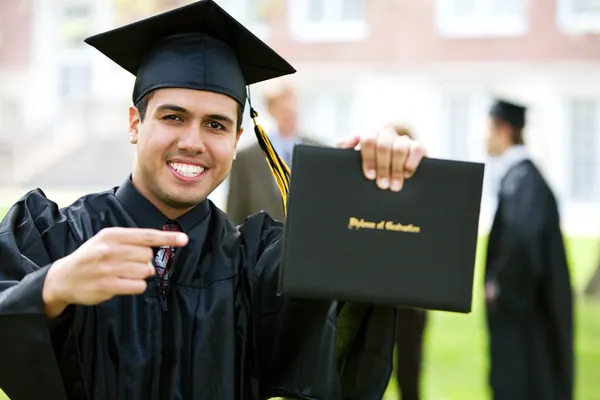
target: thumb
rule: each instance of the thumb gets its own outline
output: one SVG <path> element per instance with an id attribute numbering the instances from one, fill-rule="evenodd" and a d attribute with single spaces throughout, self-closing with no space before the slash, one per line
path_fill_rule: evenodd
<path id="1" fill-rule="evenodd" d="M 359 144 L 360 140 L 360 139 L 359 135 L 355 135 L 348 138 L 342 140 L 337 143 L 336 146 L 338 148 L 351 149 L 355 147 Z"/>

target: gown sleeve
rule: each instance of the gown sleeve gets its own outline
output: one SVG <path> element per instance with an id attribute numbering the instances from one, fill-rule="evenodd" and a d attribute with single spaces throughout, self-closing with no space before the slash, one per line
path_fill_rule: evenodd
<path id="1" fill-rule="evenodd" d="M 522 167 L 509 174 L 502 186 L 500 204 L 498 209 L 501 226 L 499 241 L 498 256 L 491 263 L 486 274 L 486 281 L 494 283 L 499 288 L 498 306 L 505 309 L 509 309 L 516 313 L 528 314 L 533 312 L 536 304 L 536 291 L 544 275 L 544 250 L 542 243 L 548 211 L 550 193 L 534 170 Z"/>
<path id="2" fill-rule="evenodd" d="M 269 222 L 263 230 L 262 249 L 255 271 L 259 291 L 255 313 L 259 313 L 257 332 L 261 394 L 262 398 L 279 397 L 294 399 L 334 400 L 339 399 L 380 400 L 384 395 L 393 369 L 393 352 L 396 316 L 395 308 L 360 304 L 287 298 L 278 295 L 277 288 L 282 249 L 282 236 L 280 223 Z"/>
<path id="3" fill-rule="evenodd" d="M 51 330 L 52 326 L 45 316 L 42 298 L 42 288 L 48 269 L 59 254 L 61 236 L 66 235 L 66 224 L 59 222 L 60 216 L 57 206 L 46 198 L 41 191 L 34 191 L 27 194 L 10 209 L 0 224 L 0 387 L 12 400 L 31 399 L 67 399 L 51 339 Z M 37 388 L 44 388 L 41 394 Z M 60 320 L 56 320 L 51 323 L 56 324 Z"/>

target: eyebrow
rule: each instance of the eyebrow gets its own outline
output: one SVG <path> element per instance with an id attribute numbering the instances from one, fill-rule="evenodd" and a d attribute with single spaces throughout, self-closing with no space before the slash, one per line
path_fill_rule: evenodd
<path id="1" fill-rule="evenodd" d="M 225 122 L 229 124 L 234 125 L 234 121 L 230 118 L 226 116 L 219 114 L 210 114 L 205 117 L 208 119 L 210 119 L 218 121 Z"/>
<path id="2" fill-rule="evenodd" d="M 164 104 L 156 107 L 156 112 L 172 111 L 189 115 L 193 114 L 188 110 L 179 106 L 171 104 Z M 228 123 L 229 124 L 234 125 L 235 123 L 232 119 L 226 116 L 219 114 L 210 114 L 205 116 L 205 118 Z"/>
<path id="3" fill-rule="evenodd" d="M 171 111 L 178 112 L 186 114 L 192 114 L 188 110 L 182 107 L 176 105 L 170 104 L 165 104 L 158 106 L 156 109 L 157 112 L 167 111 Z"/>

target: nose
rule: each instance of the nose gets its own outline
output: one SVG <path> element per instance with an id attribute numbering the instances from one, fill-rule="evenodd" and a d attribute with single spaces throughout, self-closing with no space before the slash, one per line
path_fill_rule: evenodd
<path id="1" fill-rule="evenodd" d="M 202 153 L 206 151 L 205 140 L 205 135 L 201 128 L 195 124 L 188 128 L 178 141 L 177 146 L 179 150 L 186 151 L 190 153 Z"/>

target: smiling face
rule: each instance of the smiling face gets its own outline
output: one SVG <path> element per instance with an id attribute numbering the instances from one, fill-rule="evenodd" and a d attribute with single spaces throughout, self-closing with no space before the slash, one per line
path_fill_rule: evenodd
<path id="1" fill-rule="evenodd" d="M 176 88 L 156 89 L 148 102 L 143 121 L 137 108 L 131 106 L 129 114 L 129 133 L 137 142 L 137 155 L 132 175 L 133 184 L 143 195 L 169 218 L 176 218 L 206 199 L 209 194 L 226 179 L 231 169 L 234 154 L 242 129 L 238 129 L 238 112 L 240 107 L 236 101 L 225 95 L 204 91 Z"/>

